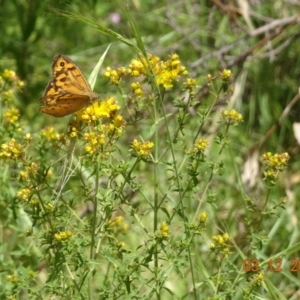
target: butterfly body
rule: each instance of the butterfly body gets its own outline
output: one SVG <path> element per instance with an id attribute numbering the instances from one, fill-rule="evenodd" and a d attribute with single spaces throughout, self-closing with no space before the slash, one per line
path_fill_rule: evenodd
<path id="1" fill-rule="evenodd" d="M 73 113 L 83 109 L 92 104 L 95 100 L 99 98 L 98 94 L 93 92 L 89 84 L 79 69 L 73 61 L 67 57 L 62 55 L 58 55 L 53 59 L 52 72 L 52 78 L 46 88 L 43 97 L 39 99 L 43 105 L 39 110 L 44 113 L 57 117 L 62 117 Z"/>

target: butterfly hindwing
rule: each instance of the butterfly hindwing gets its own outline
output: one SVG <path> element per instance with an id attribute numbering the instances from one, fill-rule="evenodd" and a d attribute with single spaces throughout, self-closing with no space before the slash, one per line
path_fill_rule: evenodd
<path id="1" fill-rule="evenodd" d="M 44 113 L 55 116 L 56 117 L 62 117 L 66 115 L 74 113 L 87 107 L 90 103 L 90 99 L 89 97 L 85 95 L 63 94 L 64 95 L 59 95 L 47 96 L 43 98 L 42 99 L 44 104 L 39 110 Z"/>

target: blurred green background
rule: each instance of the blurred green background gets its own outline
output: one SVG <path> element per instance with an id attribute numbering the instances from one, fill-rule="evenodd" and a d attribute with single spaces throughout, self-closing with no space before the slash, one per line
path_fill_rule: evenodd
<path id="1" fill-rule="evenodd" d="M 39 99 L 42 95 L 51 75 L 51 65 L 53 57 L 58 54 L 69 55 L 87 76 L 108 45 L 112 44 L 103 66 L 118 67 L 128 64 L 136 55 L 130 47 L 77 20 L 69 19 L 58 14 L 58 9 L 81 14 L 118 33 L 129 39 L 134 37 L 124 9 L 130 14 L 136 25 L 148 51 L 164 59 L 171 53 L 177 53 L 191 75 L 203 80 L 208 73 L 215 74 L 225 68 L 230 68 L 234 75 L 236 90 L 231 104 L 243 115 L 245 120 L 237 137 L 246 147 L 240 151 L 244 155 L 264 137 L 266 133 L 278 120 L 282 112 L 298 92 L 300 42 L 299 37 L 300 29 L 297 18 L 300 8 L 300 1 L 222 1 L 134 1 L 120 2 L 102 1 L 54 1 L 20 0 L 8 1 L 2 0 L 0 14 L 1 29 L 0 60 L 1 71 L 6 68 L 14 69 L 26 85 L 24 91 L 19 96 L 19 106 L 24 117 L 31 121 L 41 117 L 37 110 L 39 106 Z M 297 101 L 283 121 L 269 137 L 267 141 L 267 150 L 272 151 L 287 151 L 293 154 L 293 162 L 297 157 L 299 150 L 291 127 L 299 118 L 299 105 Z M 106 94 L 110 88 L 100 75 L 95 91 Z M 200 86 L 196 97 L 200 104 L 204 103 L 209 92 L 205 86 Z"/>

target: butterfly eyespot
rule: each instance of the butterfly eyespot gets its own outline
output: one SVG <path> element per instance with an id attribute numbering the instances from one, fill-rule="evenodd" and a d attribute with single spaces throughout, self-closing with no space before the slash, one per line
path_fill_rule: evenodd
<path id="1" fill-rule="evenodd" d="M 62 61 L 60 64 L 61 67 L 64 67 L 65 65 L 64 61 L 63 63 Z"/>

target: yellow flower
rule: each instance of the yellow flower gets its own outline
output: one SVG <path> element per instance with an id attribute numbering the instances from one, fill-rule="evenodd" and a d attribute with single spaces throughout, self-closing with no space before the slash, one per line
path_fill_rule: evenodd
<path id="1" fill-rule="evenodd" d="M 143 57 L 138 58 L 133 60 L 129 66 L 127 73 L 132 76 L 136 77 L 147 74 L 147 68 L 152 68 L 153 72 L 156 77 L 157 83 L 164 86 L 165 88 L 169 88 L 173 87 L 173 80 L 179 78 L 180 76 L 184 76 L 188 74 L 188 73 L 185 67 L 181 65 L 178 54 L 171 54 L 168 61 L 162 61 L 157 57 L 150 54 L 147 54 L 148 61 Z M 140 95 L 142 94 L 142 90 L 137 88 L 133 87 L 135 94 Z M 147 65 L 149 61 L 150 66 Z"/>
<path id="2" fill-rule="evenodd" d="M 140 142 L 136 140 L 138 139 L 134 139 L 132 143 L 132 149 L 136 152 L 138 156 L 145 157 L 146 157 L 150 156 L 151 152 L 149 151 L 153 148 L 154 144 L 154 143 L 148 141 L 144 142 Z"/>
<path id="3" fill-rule="evenodd" d="M 32 193 L 31 189 L 27 188 L 24 188 L 17 193 L 17 198 L 22 201 L 27 202 Z"/>
<path id="4" fill-rule="evenodd" d="M 208 74 L 207 77 L 207 81 L 210 83 L 214 80 L 213 76 L 210 74 Z"/>
<path id="5" fill-rule="evenodd" d="M 222 116 L 225 121 L 226 124 L 231 125 L 237 125 L 239 123 L 243 122 L 243 116 L 236 111 L 236 110 L 233 109 L 229 111 L 228 110 L 224 110 L 221 112 Z"/>
<path id="6" fill-rule="evenodd" d="M 86 144 L 85 149 L 88 154 L 93 154 L 99 151 L 100 147 L 104 145 L 106 141 L 106 138 L 104 134 L 100 132 L 88 132 L 84 134 L 83 138 L 86 142 Z"/>
<path id="7" fill-rule="evenodd" d="M 28 273 L 30 277 L 35 277 L 36 276 L 36 272 L 33 270 L 29 270 L 29 272 Z"/>
<path id="8" fill-rule="evenodd" d="M 117 85 L 119 84 L 121 78 L 125 73 L 126 75 L 126 69 L 123 67 L 120 68 L 116 70 L 114 70 L 109 67 L 107 67 L 105 73 L 104 71 L 104 76 L 108 78 L 112 84 Z"/>
<path id="9" fill-rule="evenodd" d="M 230 249 L 227 247 L 226 247 L 222 249 L 221 253 L 226 256 L 229 254 L 230 254 Z"/>
<path id="10" fill-rule="evenodd" d="M 122 228 L 124 232 L 127 232 L 129 230 L 129 226 L 126 222 L 126 224 L 124 224 Z"/>
<path id="11" fill-rule="evenodd" d="M 169 227 L 167 223 L 165 222 L 163 222 L 160 226 L 160 234 L 162 238 L 167 238 L 169 235 Z"/>
<path id="12" fill-rule="evenodd" d="M 20 90 L 21 89 L 25 86 L 25 83 L 23 81 L 19 80 L 17 80 L 17 86 Z"/>
<path id="13" fill-rule="evenodd" d="M 119 216 L 113 219 L 114 220 L 109 221 L 109 226 L 112 227 L 117 227 L 121 225 L 124 220 L 124 217 L 123 216 Z"/>
<path id="14" fill-rule="evenodd" d="M 70 239 L 71 235 L 72 237 L 72 232 L 70 231 L 64 231 L 54 234 L 54 239 L 57 241 L 62 241 Z"/>
<path id="15" fill-rule="evenodd" d="M 8 80 L 9 81 L 13 81 L 17 79 L 17 77 L 15 71 L 11 70 L 5 69 L 2 75 L 4 79 Z"/>
<path id="16" fill-rule="evenodd" d="M 228 233 L 224 233 L 223 236 L 224 240 L 227 241 L 228 241 L 230 237 Z"/>
<path id="17" fill-rule="evenodd" d="M 203 153 L 205 149 L 206 149 L 208 145 L 208 141 L 206 139 L 202 138 L 200 139 L 198 139 L 194 145 L 195 148 L 194 148 L 193 152 L 195 153 L 199 152 Z"/>
<path id="18" fill-rule="evenodd" d="M 31 162 L 31 164 L 26 166 L 25 165 L 25 169 L 20 171 L 18 177 L 19 180 L 25 180 L 23 181 L 29 180 L 30 176 L 36 176 L 38 169 L 39 171 L 39 167 L 35 162 Z"/>
<path id="19" fill-rule="evenodd" d="M 232 76 L 232 74 L 231 70 L 225 69 L 224 69 L 220 74 L 223 81 L 224 82 L 226 83 L 229 82 Z"/>
<path id="20" fill-rule="evenodd" d="M 199 219 L 201 223 L 205 223 L 206 222 L 208 217 L 206 212 L 202 212 L 199 216 Z"/>
<path id="21" fill-rule="evenodd" d="M 46 140 L 51 141 L 59 141 L 61 139 L 61 135 L 56 132 L 54 128 L 54 127 L 49 126 L 42 130 L 41 134 Z"/>
<path id="22" fill-rule="evenodd" d="M 213 236 L 213 240 L 219 244 L 219 245 L 223 245 L 225 242 L 223 237 L 219 235 L 217 236 Z"/>
<path id="23" fill-rule="evenodd" d="M 146 73 L 146 71 L 143 62 L 139 59 L 133 59 L 130 64 L 128 70 L 127 68 L 127 73 L 135 77 L 137 77 L 141 75 L 145 75 Z"/>
<path id="24" fill-rule="evenodd" d="M 224 236 L 219 235 L 215 236 L 213 236 L 213 240 L 216 242 L 221 246 L 225 245 L 225 244 L 228 240 L 230 236 L 228 235 L 230 234 L 226 233 L 224 234 L 222 235 Z"/>
<path id="25" fill-rule="evenodd" d="M 32 206 L 36 206 L 39 202 L 38 198 L 31 198 L 29 202 L 27 203 Z"/>
<path id="26" fill-rule="evenodd" d="M 119 242 L 118 246 L 121 248 L 125 248 L 126 247 L 126 243 L 122 241 L 120 242 Z"/>
<path id="27" fill-rule="evenodd" d="M 32 141 L 33 138 L 32 137 L 30 133 L 28 133 L 22 138 L 26 141 L 24 142 L 30 143 L 28 142 Z"/>
<path id="28" fill-rule="evenodd" d="M 251 284 L 253 287 L 257 286 L 261 286 L 261 285 L 265 279 L 264 275 L 262 273 L 258 273 L 254 275 L 253 275 L 252 279 Z"/>
<path id="29" fill-rule="evenodd" d="M 14 100 L 14 95 L 12 90 L 7 90 L 9 91 L 4 91 L 2 94 L 3 101 L 4 100 L 10 102 L 13 98 Z"/>
<path id="30" fill-rule="evenodd" d="M 53 211 L 54 209 L 54 205 L 50 202 L 48 203 L 46 203 L 45 206 L 45 210 L 49 212 Z"/>
<path id="31" fill-rule="evenodd" d="M 11 139 L 7 144 L 2 144 L 1 146 L 0 157 L 13 160 L 20 159 L 21 159 L 24 149 L 22 145 L 18 143 L 17 143 L 15 139 Z"/>
<path id="32" fill-rule="evenodd" d="M 115 115 L 114 118 L 114 126 L 117 128 L 123 127 L 125 124 L 125 122 L 122 116 L 120 115 Z"/>
<path id="33" fill-rule="evenodd" d="M 144 92 L 143 93 L 142 87 L 140 82 L 135 82 L 131 84 L 132 89 L 134 94 L 138 97 L 141 97 L 142 96 Z"/>
<path id="34" fill-rule="evenodd" d="M 20 112 L 18 108 L 13 107 L 11 108 L 7 111 L 4 114 L 4 118 L 8 123 L 13 124 L 17 122 L 20 116 Z"/>
<path id="35" fill-rule="evenodd" d="M 94 102 L 93 105 L 91 105 L 85 109 L 80 111 L 76 113 L 76 116 L 81 120 L 88 122 L 98 119 L 102 117 L 111 118 L 113 118 L 115 113 L 119 110 L 120 110 L 120 107 L 117 101 L 112 97 L 111 97 L 106 100 L 104 100 L 99 103 L 99 101 Z"/>
<path id="36" fill-rule="evenodd" d="M 19 174 L 18 178 L 25 181 L 29 179 L 29 175 L 28 172 L 23 170 L 24 171 L 20 171 Z"/>
<path id="37" fill-rule="evenodd" d="M 16 283 L 18 280 L 17 276 L 15 275 L 7 275 L 7 280 L 13 283 Z"/>
<path id="38" fill-rule="evenodd" d="M 289 154 L 287 152 L 278 154 L 277 153 L 273 155 L 271 152 L 264 153 L 262 157 L 264 162 L 266 162 L 266 165 L 269 167 L 274 168 L 278 170 L 282 170 L 287 164 L 290 158 Z"/>
<path id="39" fill-rule="evenodd" d="M 78 138 L 79 132 L 77 128 L 75 127 L 71 127 L 69 132 L 68 133 L 71 138 Z"/>
<path id="40" fill-rule="evenodd" d="M 196 86 L 196 79 L 192 78 L 187 78 L 185 82 L 184 81 L 184 85 L 185 85 L 187 89 L 191 90 L 192 89 Z"/>

